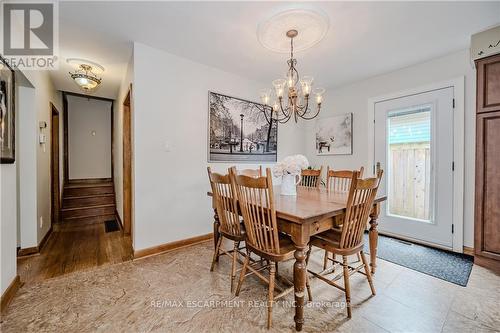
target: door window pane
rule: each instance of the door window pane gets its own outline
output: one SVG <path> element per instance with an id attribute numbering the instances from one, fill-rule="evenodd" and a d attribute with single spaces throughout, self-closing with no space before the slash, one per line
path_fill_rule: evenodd
<path id="1" fill-rule="evenodd" d="M 432 210 L 431 169 L 431 106 L 420 106 L 409 109 L 395 110 L 388 113 L 388 148 L 388 167 L 389 171 L 388 178 L 388 215 L 396 215 L 431 223 Z"/>

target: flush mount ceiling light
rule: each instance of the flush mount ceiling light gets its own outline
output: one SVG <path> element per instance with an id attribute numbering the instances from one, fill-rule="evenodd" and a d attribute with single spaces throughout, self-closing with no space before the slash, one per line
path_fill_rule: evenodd
<path id="1" fill-rule="evenodd" d="M 291 9 L 272 16 L 259 24 L 257 31 L 257 36 L 260 43 L 266 48 L 275 52 L 286 53 L 290 52 L 290 41 L 284 37 L 289 30 L 295 30 L 301 32 L 293 40 L 295 52 L 303 51 L 313 46 L 322 40 L 325 36 L 329 27 L 329 20 L 327 16 L 321 12 L 309 9 Z"/>
<path id="2" fill-rule="evenodd" d="M 75 71 L 69 73 L 71 77 L 79 87 L 83 90 L 87 92 L 94 90 L 101 84 L 102 80 L 98 75 L 104 71 L 103 67 L 93 62 L 82 59 L 77 59 L 73 58 L 67 60 L 68 63 L 76 67 Z"/>

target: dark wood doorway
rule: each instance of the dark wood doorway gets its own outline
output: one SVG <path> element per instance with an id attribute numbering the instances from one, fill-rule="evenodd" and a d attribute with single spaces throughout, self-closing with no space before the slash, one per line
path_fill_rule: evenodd
<path id="1" fill-rule="evenodd" d="M 131 105 L 130 101 L 131 97 L 131 88 L 130 88 L 123 103 L 123 226 L 125 234 L 131 234 L 132 209 L 132 161 L 131 138 Z"/>
<path id="2" fill-rule="evenodd" d="M 59 112 L 52 103 L 51 106 L 51 120 L 50 129 L 51 133 L 50 156 L 51 184 L 51 225 L 59 222 L 60 208 L 60 161 L 59 155 L 60 145 L 60 137 Z"/>

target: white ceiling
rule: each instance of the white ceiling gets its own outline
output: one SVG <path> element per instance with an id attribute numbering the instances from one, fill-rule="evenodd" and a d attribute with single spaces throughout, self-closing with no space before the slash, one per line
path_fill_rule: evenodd
<path id="1" fill-rule="evenodd" d="M 57 89 L 80 92 L 68 75 L 69 68 L 64 64 L 64 58 L 86 58 L 104 66 L 103 85 L 94 95 L 116 98 L 118 87 L 125 74 L 127 63 L 131 56 L 133 40 L 192 60 L 271 85 L 270 81 L 284 75 L 286 68 L 286 55 L 270 51 L 259 43 L 256 35 L 257 25 L 267 18 L 281 11 L 293 8 L 310 8 L 323 11 L 330 19 L 330 28 L 323 40 L 311 48 L 296 54 L 300 74 L 315 76 L 316 86 L 334 87 L 384 73 L 447 54 L 468 47 L 471 34 L 500 23 L 500 2 L 320 2 L 316 3 L 268 2 L 77 2 L 60 2 L 60 53 L 62 58 L 60 70 L 52 74 Z"/>

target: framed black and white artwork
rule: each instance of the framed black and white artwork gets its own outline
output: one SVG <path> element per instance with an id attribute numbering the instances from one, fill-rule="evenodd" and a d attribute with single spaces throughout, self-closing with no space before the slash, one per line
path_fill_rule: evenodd
<path id="1" fill-rule="evenodd" d="M 233 162 L 238 163 L 277 162 L 277 122 L 269 120 L 267 107 L 261 104 L 213 92 L 209 92 L 209 101 L 208 156 L 208 162 Z"/>
<path id="2" fill-rule="evenodd" d="M 349 155 L 353 153 L 352 143 L 353 135 L 352 119 L 353 117 L 352 113 L 342 115 L 334 116 L 317 120 L 315 129 L 316 149 L 317 155 Z"/>
<path id="3" fill-rule="evenodd" d="M 1 152 L 0 150 L 1 163 L 14 163 L 15 159 L 15 81 L 15 77 L 14 72 L 1 56 L 0 59 L 0 146 Z"/>

